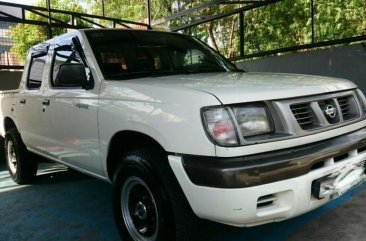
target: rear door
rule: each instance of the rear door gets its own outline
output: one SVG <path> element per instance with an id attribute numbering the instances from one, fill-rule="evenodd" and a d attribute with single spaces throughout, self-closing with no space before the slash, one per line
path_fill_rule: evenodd
<path id="1" fill-rule="evenodd" d="M 99 91 L 96 87 L 73 84 L 65 84 L 59 79 L 60 67 L 68 65 L 84 65 L 86 76 L 88 83 L 93 83 L 92 76 L 83 53 L 77 37 L 69 37 L 56 41 L 52 47 L 53 55 L 49 85 L 44 94 L 42 118 L 44 119 L 44 125 L 43 134 L 48 143 L 45 143 L 47 154 L 63 162 L 102 176 L 102 169 L 99 144 L 97 120 L 98 96 Z"/>
<path id="2" fill-rule="evenodd" d="M 41 44 L 31 48 L 27 61 L 29 62 L 28 66 L 27 73 L 23 75 L 22 84 L 20 87 L 19 97 L 17 105 L 17 121 L 23 141 L 28 147 L 39 151 L 42 147 L 43 140 L 42 136 L 43 128 L 41 117 L 42 109 L 42 88 L 47 79 L 49 71 L 46 66 L 48 56 L 49 44 Z"/>

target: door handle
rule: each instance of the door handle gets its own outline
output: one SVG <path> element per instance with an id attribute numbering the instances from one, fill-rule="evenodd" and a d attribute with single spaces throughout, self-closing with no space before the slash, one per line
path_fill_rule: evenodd
<path id="1" fill-rule="evenodd" d="M 50 104 L 50 99 L 44 99 L 42 102 L 43 105 L 45 106 L 49 106 Z"/>
<path id="2" fill-rule="evenodd" d="M 26 99 L 21 99 L 20 102 L 20 104 L 25 104 L 26 103 Z"/>

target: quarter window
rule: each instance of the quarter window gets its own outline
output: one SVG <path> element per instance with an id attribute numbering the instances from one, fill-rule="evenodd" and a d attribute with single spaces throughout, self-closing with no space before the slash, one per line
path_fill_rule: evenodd
<path id="1" fill-rule="evenodd" d="M 29 74 L 27 82 L 27 87 L 30 89 L 38 89 L 41 87 L 44 71 L 45 69 L 46 55 L 42 55 L 44 56 L 36 57 L 32 57 Z"/>

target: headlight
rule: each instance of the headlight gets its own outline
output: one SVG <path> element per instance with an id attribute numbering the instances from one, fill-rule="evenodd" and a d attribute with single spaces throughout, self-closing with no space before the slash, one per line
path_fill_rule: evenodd
<path id="1" fill-rule="evenodd" d="M 203 119 L 207 129 L 208 133 L 213 140 L 219 144 L 226 145 L 237 145 L 238 141 L 234 125 L 226 108 L 222 107 L 214 108 L 207 109 L 203 111 Z"/>
<path id="2" fill-rule="evenodd" d="M 236 107 L 236 106 L 232 108 L 239 127 L 241 132 L 242 136 L 247 137 L 264 134 L 268 133 L 273 132 L 274 126 L 269 112 L 267 108 L 264 104 L 260 103 L 255 103 L 240 107 Z"/>

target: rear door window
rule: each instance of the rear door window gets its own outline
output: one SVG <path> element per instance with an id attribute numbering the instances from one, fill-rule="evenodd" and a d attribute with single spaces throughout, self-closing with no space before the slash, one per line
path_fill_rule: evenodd
<path id="1" fill-rule="evenodd" d="M 41 87 L 44 73 L 45 69 L 46 60 L 48 49 L 48 47 L 43 47 L 45 48 L 40 50 L 40 49 L 36 47 L 32 50 L 32 54 L 29 72 L 27 80 L 27 88 L 30 89 L 38 89 Z"/>

